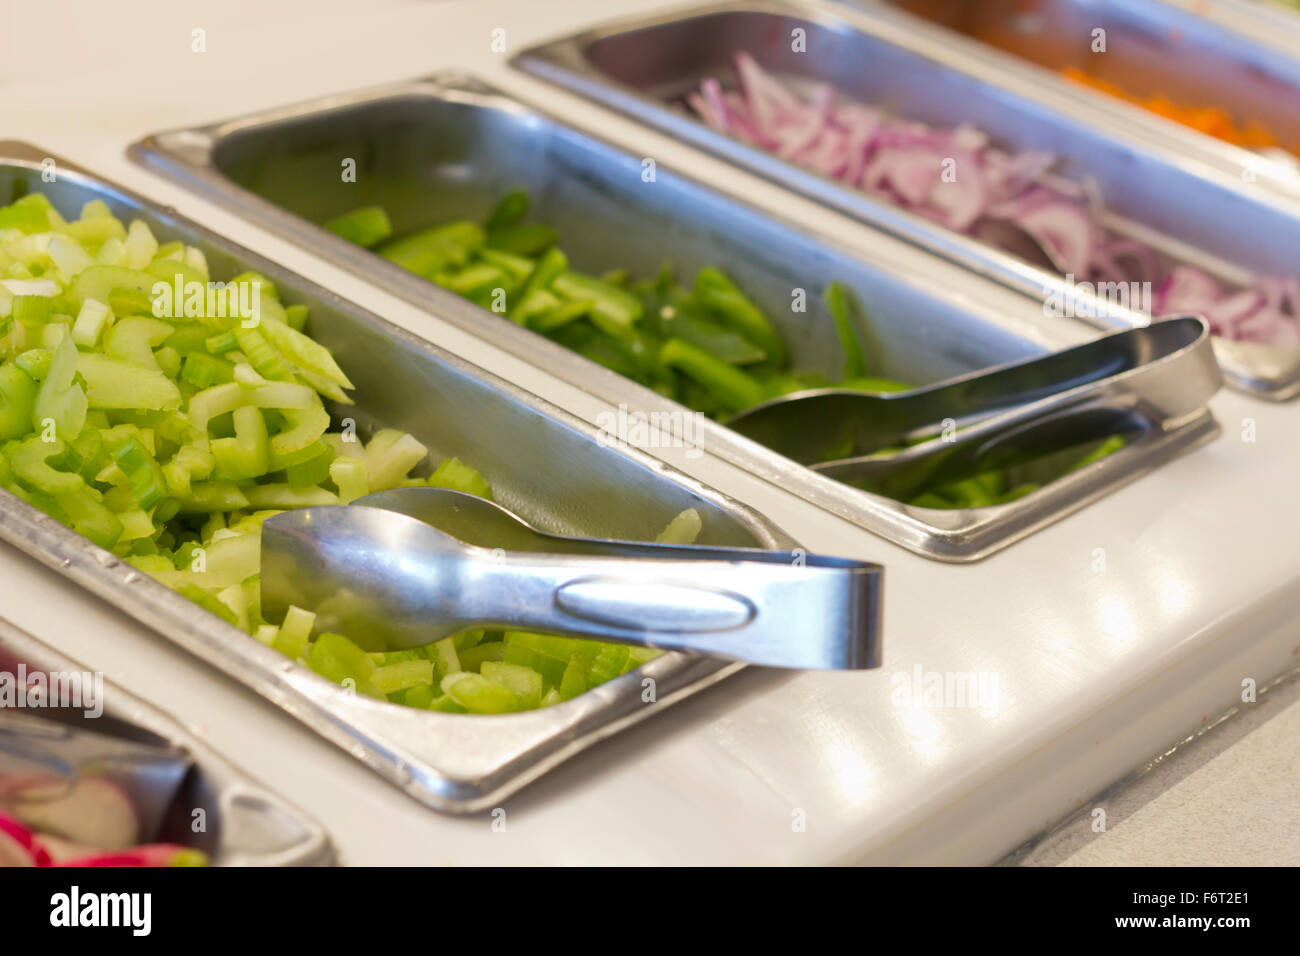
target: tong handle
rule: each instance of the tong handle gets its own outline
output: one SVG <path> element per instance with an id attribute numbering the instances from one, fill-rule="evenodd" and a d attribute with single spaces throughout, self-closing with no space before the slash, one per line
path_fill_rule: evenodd
<path id="1" fill-rule="evenodd" d="M 463 594 L 462 615 L 499 626 L 555 631 L 597 639 L 728 658 L 766 666 L 812 669 L 857 669 L 879 666 L 879 602 L 876 598 L 881 568 L 858 562 L 806 565 L 765 561 L 736 561 L 637 559 L 515 553 L 499 559 L 484 572 L 472 594 Z"/>
<path id="2" fill-rule="evenodd" d="M 1203 321 L 1194 317 L 1175 317 L 1116 332 L 1076 346 L 1026 361 L 973 374 L 910 393 L 902 393 L 908 400 L 912 428 L 931 425 L 947 418 L 965 419 L 1033 404 L 1049 398 L 1156 371 L 1165 360 L 1209 338 Z"/>

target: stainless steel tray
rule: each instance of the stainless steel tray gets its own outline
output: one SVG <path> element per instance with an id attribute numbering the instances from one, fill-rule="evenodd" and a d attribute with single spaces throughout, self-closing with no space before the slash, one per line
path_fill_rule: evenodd
<path id="1" fill-rule="evenodd" d="M 941 44 L 951 44 L 1017 75 L 1017 82 L 1048 87 L 1107 114 L 1106 122 L 1129 127 L 1133 135 L 1150 137 L 1173 154 L 1223 167 L 1233 176 L 1247 175 L 1258 183 L 1300 197 L 1300 122 L 1291 106 L 1300 95 L 1300 16 L 1263 0 L 1057 0 L 1036 0 L 1033 9 L 1016 10 L 1017 0 L 988 0 L 976 5 L 957 0 L 835 0 L 875 16 L 908 21 Z M 1168 95 L 1177 103 L 1221 105 L 1238 120 L 1259 120 L 1275 132 L 1286 148 L 1256 151 L 1219 140 L 1130 103 L 1064 81 L 1057 71 L 1067 65 L 1087 69 L 1141 95 Z M 1104 30 L 1107 47 L 1102 57 L 1091 52 L 1094 30 Z"/>
<path id="2" fill-rule="evenodd" d="M 983 0 L 974 4 L 958 0 L 850 0 L 851 5 L 867 8 L 887 5 L 993 46 L 1011 56 L 1047 68 L 1052 74 L 1069 65 L 1095 72 L 1137 96 L 1167 95 L 1177 103 L 1222 106 L 1235 117 L 1261 121 L 1292 149 L 1300 148 L 1300 117 L 1293 105 L 1300 99 L 1300 50 L 1262 44 L 1261 17 L 1268 5 L 1256 2 L 1228 4 L 1215 0 L 1035 0 L 1031 6 L 1020 0 Z M 1105 30 L 1106 48 L 1101 56 L 1091 51 L 1094 30 Z"/>
<path id="3" fill-rule="evenodd" d="M 1144 115 L 1140 110 L 1093 94 L 886 5 L 866 2 L 861 10 L 806 0 L 741 0 L 614 23 L 526 50 L 515 59 L 516 66 L 617 109 L 863 221 L 929 248 L 980 274 L 998 280 L 1040 303 L 1051 294 L 1072 305 L 1071 315 L 1096 316 L 1095 322 L 1112 326 L 1134 321 L 1132 314 L 1018 258 L 713 131 L 673 105 L 707 75 L 729 76 L 733 52 L 747 49 L 769 69 L 834 84 L 845 96 L 885 106 L 900 116 L 938 125 L 974 124 L 1011 149 L 1043 149 L 1061 157 L 1063 175 L 1095 182 L 1109 205 L 1109 227 L 1141 238 L 1171 258 L 1192 262 L 1228 281 L 1239 281 L 1248 271 L 1294 274 L 1300 237 L 1300 199 L 1246 180 L 1242 165 L 1252 154 Z M 1259 397 L 1282 401 L 1300 394 L 1300 348 L 1278 348 L 1216 339 L 1216 351 L 1229 383 Z M 1120 8 L 1131 11 L 1164 5 L 1101 2 L 1081 4 L 1089 11 Z M 791 52 L 790 37 L 795 28 L 806 30 L 807 54 Z M 1189 162 L 1189 152 L 1198 149 L 1205 155 Z M 1291 100 L 1276 104 L 1285 113 Z"/>
<path id="4" fill-rule="evenodd" d="M 1023 314 L 1008 316 L 987 304 L 990 285 L 878 233 L 851 250 L 752 207 L 741 199 L 661 167 L 653 184 L 643 183 L 641 159 L 467 77 L 439 76 L 305 103 L 208 126 L 153 135 L 132 147 L 132 157 L 347 269 L 609 402 L 649 416 L 690 414 L 680 406 L 496 314 L 483 310 L 313 224 L 357 206 L 377 202 L 392 212 L 399 232 L 445 218 L 485 215 L 503 190 L 523 185 L 533 196 L 537 218 L 559 229 L 568 255 L 581 269 L 596 272 L 619 266 L 650 276 L 667 260 L 684 275 L 709 262 L 727 270 L 778 323 L 798 365 L 835 375 L 843 353 L 819 292 L 836 279 L 849 283 L 869 314 L 874 373 L 920 384 L 1042 353 L 1051 334 L 1040 303 L 1025 301 Z M 701 448 L 882 536 L 930 557 L 953 561 L 978 559 L 1094 500 L 1184 449 L 1214 437 L 1217 428 L 1207 413 L 1174 428 L 1133 423 L 1140 435 L 1124 451 L 1014 502 L 991 508 L 947 512 L 912 507 L 829 480 L 708 420 L 698 435 Z M 340 185 L 340 163 L 351 157 L 358 162 L 357 182 Z M 790 298 L 795 288 L 807 290 L 808 312 L 793 312 Z"/>
<path id="5" fill-rule="evenodd" d="M 362 431 L 371 420 L 412 432 L 438 457 L 455 455 L 481 469 L 492 481 L 497 499 L 545 530 L 639 540 L 650 539 L 684 508 L 694 507 L 704 519 L 700 543 L 790 549 L 796 542 L 756 513 L 636 450 L 607 445 L 593 427 L 168 210 L 27 144 L 0 142 L 0 196 L 8 196 L 16 182 L 44 192 L 63 213 L 73 216 L 89 199 L 102 198 L 119 217 L 144 219 L 157 235 L 200 247 L 218 278 L 250 268 L 270 277 L 288 300 L 308 305 L 313 336 L 332 349 L 356 386 L 357 404 L 346 409 Z M 7 493 L 0 493 L 0 537 L 244 683 L 422 802 L 436 809 L 465 812 L 485 809 L 587 746 L 733 673 L 742 665 L 672 653 L 563 704 L 532 712 L 499 716 L 468 716 L 421 711 L 358 696 L 278 654 Z M 54 161 L 58 182 L 42 182 L 42 162 Z M 655 703 L 642 703 L 644 679 L 654 679 Z"/>
<path id="6" fill-rule="evenodd" d="M 200 741 L 175 720 L 114 683 L 104 681 L 100 701 L 103 713 L 92 718 L 85 710 L 68 707 L 17 711 L 30 718 L 48 720 L 54 733 L 60 726 L 87 730 L 125 740 L 172 748 L 189 757 L 193 765 L 162 819 L 162 829 L 153 841 L 180 843 L 206 852 L 213 865 L 297 866 L 333 864 L 334 852 L 323 829 L 303 812 L 250 780 L 228 761 Z M 18 679 L 23 664 L 28 675 L 36 672 L 63 677 L 91 673 L 85 667 L 70 660 L 0 616 L 0 671 Z M 197 835 L 191 828 L 194 810 L 203 810 L 208 826 Z"/>

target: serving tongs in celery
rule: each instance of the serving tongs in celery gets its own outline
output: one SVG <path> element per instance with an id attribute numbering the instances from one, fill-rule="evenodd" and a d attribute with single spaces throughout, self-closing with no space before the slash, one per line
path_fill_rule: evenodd
<path id="1" fill-rule="evenodd" d="M 903 500 L 937 484 L 1136 428 L 1172 424 L 1199 412 L 1222 384 L 1207 325 L 1200 317 L 1175 317 L 1103 336 L 1087 343 L 1026 361 L 1004 365 L 906 392 L 875 394 L 839 388 L 803 391 L 776 398 L 731 417 L 725 424 L 746 436 L 827 476 Z"/>
<path id="2" fill-rule="evenodd" d="M 472 495 L 431 487 L 409 487 L 366 496 L 349 505 L 312 507 L 277 514 L 263 524 L 261 590 L 264 616 L 276 621 L 293 605 L 315 612 L 318 629 L 363 635 L 397 649 L 424 645 L 472 627 L 486 626 L 557 632 L 582 637 L 715 656 L 768 666 L 813 669 L 861 669 L 879 666 L 880 566 L 852 560 L 754 549 L 638 543 L 564 536 L 539 531 L 508 510 Z"/>

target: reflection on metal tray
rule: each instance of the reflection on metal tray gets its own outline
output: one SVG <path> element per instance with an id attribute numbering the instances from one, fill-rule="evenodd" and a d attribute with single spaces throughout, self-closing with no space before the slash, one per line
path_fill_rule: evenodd
<path id="1" fill-rule="evenodd" d="M 309 306 L 313 337 L 334 351 L 354 384 L 357 404 L 346 407 L 362 431 L 373 421 L 411 432 L 437 457 L 458 456 L 490 475 L 497 499 L 544 530 L 648 541 L 682 510 L 694 507 L 703 517 L 699 543 L 789 550 L 796 543 L 757 514 L 640 452 L 604 443 L 594 428 L 171 212 L 27 144 L 0 142 L 0 196 L 9 196 L 16 185 L 44 192 L 62 213 L 74 217 L 85 202 L 100 198 L 121 218 L 142 218 L 163 241 L 179 239 L 202 250 L 215 275 L 228 277 L 249 268 L 265 275 L 292 301 Z M 0 494 L 0 537 L 246 684 L 424 803 L 439 809 L 464 812 L 486 808 L 590 744 L 736 671 L 741 665 L 670 653 L 565 703 L 532 712 L 482 717 L 421 711 L 355 695 L 266 647 L 6 492 Z M 642 680 L 655 679 L 657 703 L 642 703 Z M 49 157 L 56 161 L 57 183 L 42 181 L 42 163 Z"/>
<path id="2" fill-rule="evenodd" d="M 897 116 L 943 127 L 972 124 L 1006 148 L 1044 150 L 1060 157 L 1059 174 L 1095 184 L 1108 205 L 1104 226 L 1154 247 L 1162 259 L 1191 263 L 1232 284 L 1252 273 L 1294 275 L 1300 235 L 1300 202 L 1242 180 L 1242 150 L 1210 140 L 1205 149 L 1228 151 L 1218 165 L 1189 163 L 1183 151 L 1169 148 L 1163 123 L 1153 139 L 1134 134 L 1144 123 L 1115 122 L 1115 106 L 1059 83 L 989 62 L 1000 59 L 985 48 L 885 6 L 835 7 L 806 0 L 742 0 L 613 24 L 526 50 L 515 61 L 518 67 L 618 109 L 876 227 L 883 228 L 1041 301 L 1049 294 L 1076 305 L 1066 315 L 1098 316 L 1095 322 L 1112 326 L 1133 322 L 1133 315 L 1026 261 L 714 131 L 686 114 L 679 101 L 706 76 L 733 77 L 732 56 L 744 50 L 777 74 L 830 83 L 847 99 L 883 106 Z M 1300 349 L 1215 340 L 1228 383 L 1260 397 L 1283 401 L 1300 393 Z M 804 30 L 807 53 L 792 51 L 790 37 L 794 29 Z M 961 4 L 962 8 L 1002 7 L 1002 3 Z M 1089 10 L 1118 3 L 1088 3 Z"/>
<path id="3" fill-rule="evenodd" d="M 0 672 L 29 686 L 33 675 L 45 674 L 40 686 L 47 689 L 41 706 L 0 710 L 0 766 L 21 747 L 31 760 L 53 757 L 60 763 L 91 770 L 127 792 L 139 817 L 143 842 L 183 844 L 205 852 L 214 865 L 324 865 L 333 862 L 333 850 L 321 826 L 294 807 L 254 783 L 165 714 L 114 684 L 81 677 L 91 673 L 0 617 Z M 48 687 L 76 687 L 78 693 L 58 702 L 50 697 Z M 192 823 L 201 818 L 205 825 L 198 833 Z"/>
<path id="4" fill-rule="evenodd" d="M 556 228 L 574 266 L 595 274 L 618 266 L 649 277 L 666 261 L 684 276 L 709 263 L 725 270 L 776 323 L 798 367 L 838 376 L 843 348 L 819 294 L 832 280 L 847 283 L 867 311 L 872 373 L 920 385 L 1042 353 L 1043 316 L 1041 303 L 1024 302 L 1024 315 L 1008 316 L 983 303 L 990 285 L 882 234 L 870 234 L 852 251 L 752 207 L 740 199 L 661 167 L 652 186 L 642 180 L 642 160 L 468 78 L 439 76 L 270 111 L 220 124 L 151 136 L 132 148 L 134 157 L 359 275 L 608 401 L 647 416 L 688 414 L 681 406 L 503 317 L 482 309 L 313 224 L 359 206 L 376 203 L 393 212 L 397 233 L 446 219 L 484 216 L 504 191 L 523 186 L 533 195 L 535 219 Z M 974 561 L 1040 528 L 1216 434 L 1207 412 L 1183 423 L 1147 424 L 1120 453 L 1010 503 L 985 508 L 945 511 L 909 506 L 820 476 L 710 420 L 701 424 L 699 443 L 704 449 L 856 524 L 930 557 L 954 561 Z M 356 158 L 358 180 L 339 189 L 340 163 Z M 807 289 L 807 312 L 791 309 L 791 294 Z M 901 265 L 899 250 L 929 263 L 923 267 Z"/>

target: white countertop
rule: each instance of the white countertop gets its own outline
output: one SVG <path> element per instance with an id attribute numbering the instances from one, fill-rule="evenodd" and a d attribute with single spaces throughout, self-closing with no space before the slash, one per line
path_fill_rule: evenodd
<path id="1" fill-rule="evenodd" d="M 424 809 L 261 699 L 12 550 L 0 550 L 0 601 L 16 623 L 177 715 L 242 766 L 322 820 L 347 861 L 359 863 L 993 862 L 1131 770 L 1239 701 L 1243 677 L 1265 684 L 1300 661 L 1300 507 L 1296 506 L 1299 406 L 1272 406 L 1223 391 L 1211 405 L 1225 431 L 1220 439 L 983 563 L 954 568 L 915 557 L 708 456 L 672 463 L 764 511 L 811 549 L 886 563 L 886 666 L 878 672 L 845 674 L 744 673 L 583 754 L 507 803 L 506 831 L 494 833 L 489 817 L 451 818 Z M 857 225 L 511 70 L 489 47 L 492 29 L 505 28 L 509 52 L 620 13 L 665 6 L 654 2 L 392 2 L 134 2 L 127 8 L 73 0 L 57 10 L 10 4 L 0 36 L 2 135 L 30 141 L 160 201 L 592 421 L 600 403 L 127 162 L 124 148 L 142 134 L 457 66 L 546 103 L 663 164 L 688 161 L 746 195 L 851 243 Z M 997 672 L 998 711 L 895 706 L 895 676 L 927 672 Z M 1154 799 L 1110 833 L 1069 859 L 1089 863 L 1155 861 L 1151 846 L 1167 849 L 1173 809 Z M 1283 805 L 1248 822 L 1253 832 L 1296 832 L 1294 705 L 1286 712 L 1292 734 L 1251 735 L 1225 751 L 1291 776 Z M 1295 842 L 1264 838 L 1257 863 L 1295 860 Z M 1219 843 L 1184 846 L 1183 862 L 1218 863 Z M 1200 769 L 1226 786 L 1234 769 L 1215 760 Z M 207 53 L 190 52 L 195 28 L 205 29 Z M 1094 570 L 1097 548 L 1105 551 L 1105 570 Z M 1258 440 L 1241 440 L 1250 419 Z"/>

